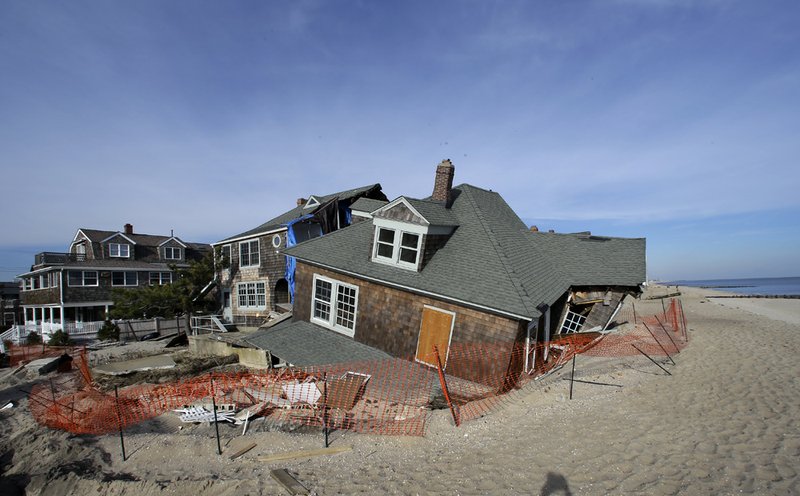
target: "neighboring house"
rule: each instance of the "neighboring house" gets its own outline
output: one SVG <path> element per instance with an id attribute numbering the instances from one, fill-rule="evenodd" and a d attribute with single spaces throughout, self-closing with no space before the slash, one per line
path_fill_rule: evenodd
<path id="1" fill-rule="evenodd" d="M 434 366 L 433 344 L 437 345 L 445 366 L 449 349 L 456 343 L 492 343 L 504 351 L 481 366 L 506 370 L 514 346 L 528 346 L 524 367 L 530 371 L 541 357 L 534 356 L 535 344 L 551 340 L 553 334 L 604 329 L 612 319 L 625 294 L 638 294 L 645 279 L 645 239 L 602 238 L 586 234 L 568 235 L 534 232 L 517 216 L 498 193 L 465 184 L 453 188 L 454 165 L 444 160 L 437 168 L 433 196 L 422 200 L 402 196 L 388 203 L 367 205 L 358 212 L 363 220 L 337 232 L 285 250 L 286 255 L 296 258 L 296 292 L 293 321 L 257 333 L 248 341 L 290 364 L 301 365 L 305 343 L 291 337 L 300 336 L 337 334 L 398 357 L 414 357 L 419 362 Z"/>
<path id="2" fill-rule="evenodd" d="M 211 251 L 211 245 L 185 242 L 173 235 L 154 235 L 134 233 L 132 224 L 125 224 L 123 231 L 108 231 L 89 229 L 79 229 L 70 245 L 68 253 L 43 252 L 35 255 L 35 262 L 30 271 L 18 276 L 21 280 L 21 302 L 26 326 L 37 326 L 45 334 L 58 329 L 69 331 L 86 327 L 88 323 L 99 323 L 108 318 L 110 308 L 113 304 L 111 295 L 112 289 L 168 284 L 176 277 L 171 267 L 186 268 L 192 260 L 198 260 Z"/>
<path id="3" fill-rule="evenodd" d="M 337 230 L 351 224 L 356 215 L 350 211 L 354 203 L 369 201 L 370 205 L 385 204 L 386 198 L 379 183 L 327 195 L 315 195 L 298 199 L 296 207 L 252 229 L 212 244 L 217 255 L 217 274 L 224 320 L 246 327 L 250 326 L 257 327 L 277 306 L 291 303 L 294 290 L 294 263 L 280 252 L 284 248 Z"/>
<path id="4" fill-rule="evenodd" d="M 13 325 L 21 322 L 21 312 L 19 304 L 20 288 L 18 283 L 14 282 L 0 282 L 0 331 L 7 329 Z"/>

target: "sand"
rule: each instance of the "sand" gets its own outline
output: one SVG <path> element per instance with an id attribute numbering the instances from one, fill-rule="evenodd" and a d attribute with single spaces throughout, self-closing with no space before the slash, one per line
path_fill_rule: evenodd
<path id="1" fill-rule="evenodd" d="M 222 495 L 288 494 L 268 475 L 271 468 L 286 468 L 315 494 L 541 494 L 545 495 L 646 494 L 797 494 L 800 430 L 794 417 L 800 409 L 800 308 L 778 300 L 724 300 L 703 298 L 711 291 L 681 287 L 691 342 L 665 373 L 642 358 L 594 360 L 580 356 L 576 362 L 580 379 L 621 385 L 617 387 L 575 383 L 574 399 L 568 400 L 569 383 L 557 378 L 531 384 L 486 416 L 455 428 L 447 410 L 434 411 L 424 438 L 375 436 L 336 432 L 330 437 L 334 446 L 352 446 L 352 451 L 334 455 L 265 464 L 257 461 L 257 456 L 323 446 L 320 433 L 261 432 L 256 420 L 245 438 L 258 443 L 254 449 L 232 462 L 228 457 L 240 440 L 241 428 L 221 426 L 224 456 L 217 456 L 213 427 L 202 425 L 185 427 L 165 416 L 126 432 L 127 461 L 121 461 L 118 436 L 76 436 L 40 428 L 30 419 L 25 398 L 12 387 L 0 392 L 0 396 L 22 396 L 16 409 L 1 412 L 3 473 L 0 494 L 14 494 L 14 488 L 25 484 L 27 494 L 93 494 L 138 495 L 161 494 Z M 661 305 L 658 300 L 636 302 L 638 313 L 654 313 Z"/>

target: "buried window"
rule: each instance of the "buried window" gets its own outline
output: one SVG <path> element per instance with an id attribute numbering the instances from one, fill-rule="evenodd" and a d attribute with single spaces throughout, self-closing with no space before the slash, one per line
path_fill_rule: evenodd
<path id="1" fill-rule="evenodd" d="M 564 323 L 561 329 L 561 333 L 571 333 L 580 331 L 581 328 L 586 319 L 586 317 L 570 310 L 567 313 Z"/>

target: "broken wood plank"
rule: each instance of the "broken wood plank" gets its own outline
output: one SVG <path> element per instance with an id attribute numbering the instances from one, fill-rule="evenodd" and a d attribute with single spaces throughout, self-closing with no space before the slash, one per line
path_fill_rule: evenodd
<path id="1" fill-rule="evenodd" d="M 255 442 L 249 442 L 249 443 L 243 446 L 235 452 L 228 457 L 232 460 L 233 460 L 241 456 L 249 451 L 257 445 L 257 443 Z"/>
<path id="2" fill-rule="evenodd" d="M 257 461 L 270 463 L 271 462 L 318 456 L 334 454 L 353 450 L 351 446 L 341 446 L 339 447 L 334 447 L 295 451 L 257 457 Z"/>
<path id="3" fill-rule="evenodd" d="M 308 495 L 310 494 L 307 488 L 301 484 L 298 480 L 288 473 L 287 469 L 274 469 L 270 471 L 270 475 L 292 495 Z"/>

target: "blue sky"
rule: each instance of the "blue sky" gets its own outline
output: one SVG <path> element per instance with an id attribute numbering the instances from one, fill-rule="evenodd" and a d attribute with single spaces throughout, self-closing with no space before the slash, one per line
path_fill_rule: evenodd
<path id="1" fill-rule="evenodd" d="M 175 233 L 184 240 L 212 242 L 253 227 L 294 205 L 295 198 L 379 182 L 389 197 L 430 195 L 436 163 L 447 157 L 456 165 L 456 180 L 498 191 L 523 219 L 542 228 L 648 238 L 648 277 L 661 280 L 800 275 L 800 138 L 800 5 L 796 2 L 658 0 L 460 2 L 254 1 L 207 2 L 161 1 L 111 2 L 6 0 L 0 3 L 0 161 L 3 189 L 3 228 L 0 232 L 0 281 L 28 269 L 37 251 L 64 251 L 79 227 L 116 230 L 129 221 L 139 233 Z"/>

